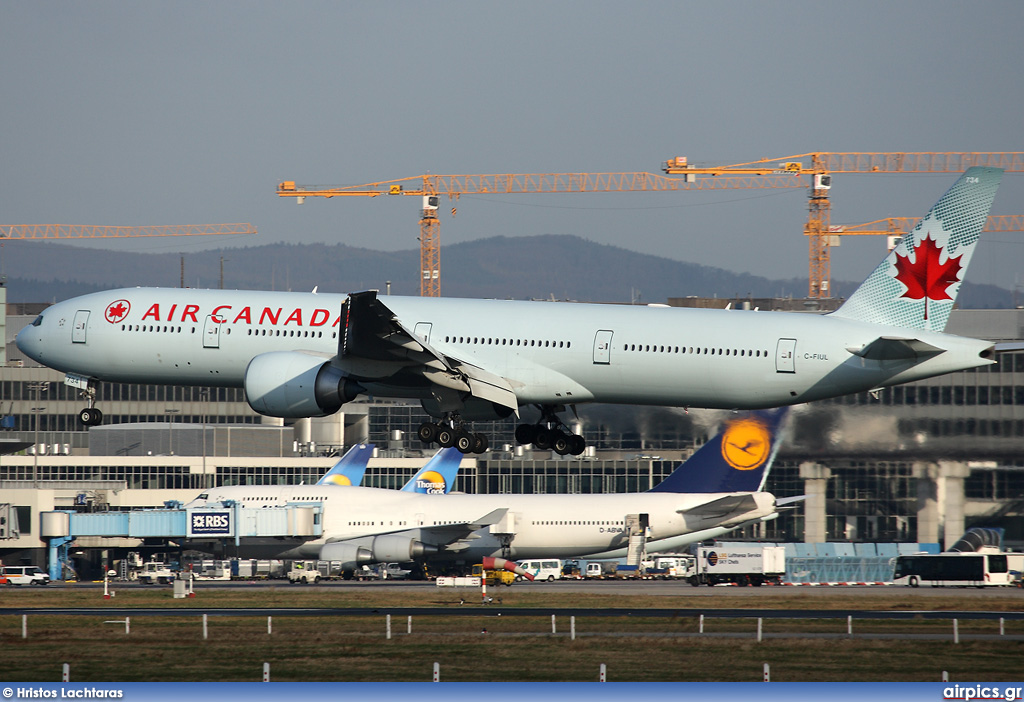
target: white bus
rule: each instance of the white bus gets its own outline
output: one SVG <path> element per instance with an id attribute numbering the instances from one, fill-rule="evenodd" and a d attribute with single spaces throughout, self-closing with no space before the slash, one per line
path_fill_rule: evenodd
<path id="1" fill-rule="evenodd" d="M 903 555 L 896 558 L 893 583 L 913 587 L 925 586 L 939 587 L 946 586 L 969 587 L 1006 586 L 1013 583 L 1006 553 L 967 553 L 949 552 L 938 554 Z"/>

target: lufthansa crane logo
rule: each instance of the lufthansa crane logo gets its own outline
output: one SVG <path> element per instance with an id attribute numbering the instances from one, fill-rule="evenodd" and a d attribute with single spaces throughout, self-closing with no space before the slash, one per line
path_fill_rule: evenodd
<path id="1" fill-rule="evenodd" d="M 113 324 L 121 321 L 126 317 L 130 310 L 131 305 L 127 300 L 121 299 L 109 304 L 106 309 L 104 314 L 105 318 L 108 322 Z"/>
<path id="2" fill-rule="evenodd" d="M 741 419 L 730 424 L 722 436 L 721 448 L 723 457 L 729 465 L 738 470 L 752 470 L 762 466 L 769 456 L 771 444 L 771 435 L 767 427 L 760 421 L 753 419 Z"/>

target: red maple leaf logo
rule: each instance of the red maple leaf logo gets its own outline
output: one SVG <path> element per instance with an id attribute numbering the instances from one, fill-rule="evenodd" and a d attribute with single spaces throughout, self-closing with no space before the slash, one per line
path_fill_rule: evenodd
<path id="1" fill-rule="evenodd" d="M 130 304 L 127 300 L 118 300 L 108 305 L 105 311 L 105 319 L 110 323 L 116 323 L 122 320 L 128 313 L 130 309 Z"/>
<path id="2" fill-rule="evenodd" d="M 925 299 L 924 319 L 928 319 L 927 300 L 952 300 L 946 289 L 951 285 L 959 281 L 962 268 L 960 261 L 962 255 L 948 258 L 945 263 L 940 263 L 941 249 L 934 240 L 929 238 L 930 234 L 926 235 L 915 248 L 915 261 L 911 262 L 908 256 L 897 256 L 895 264 L 897 269 L 895 278 L 906 286 L 907 290 L 900 297 L 914 300 Z"/>

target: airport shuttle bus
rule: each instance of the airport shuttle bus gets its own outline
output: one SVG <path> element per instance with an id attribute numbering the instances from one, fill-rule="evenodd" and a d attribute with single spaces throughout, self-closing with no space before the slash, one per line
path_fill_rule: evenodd
<path id="1" fill-rule="evenodd" d="M 953 553 L 905 555 L 896 557 L 894 573 L 894 584 L 915 587 L 926 585 L 934 587 L 950 586 L 965 587 L 1008 586 L 1013 582 L 1008 563 L 1008 555 L 1000 553 L 990 554 L 951 552 Z"/>

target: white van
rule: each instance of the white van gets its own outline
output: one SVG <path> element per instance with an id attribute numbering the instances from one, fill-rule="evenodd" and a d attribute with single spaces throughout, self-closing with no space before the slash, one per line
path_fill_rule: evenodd
<path id="1" fill-rule="evenodd" d="M 557 579 L 561 579 L 561 562 L 556 559 L 546 559 L 544 560 L 528 560 L 519 562 L 520 567 L 533 575 L 535 581 L 553 581 Z"/>
<path id="2" fill-rule="evenodd" d="M 47 585 L 50 581 L 49 575 L 36 566 L 2 566 L 2 574 L 7 578 L 8 584 L 20 586 L 25 585 Z"/>

